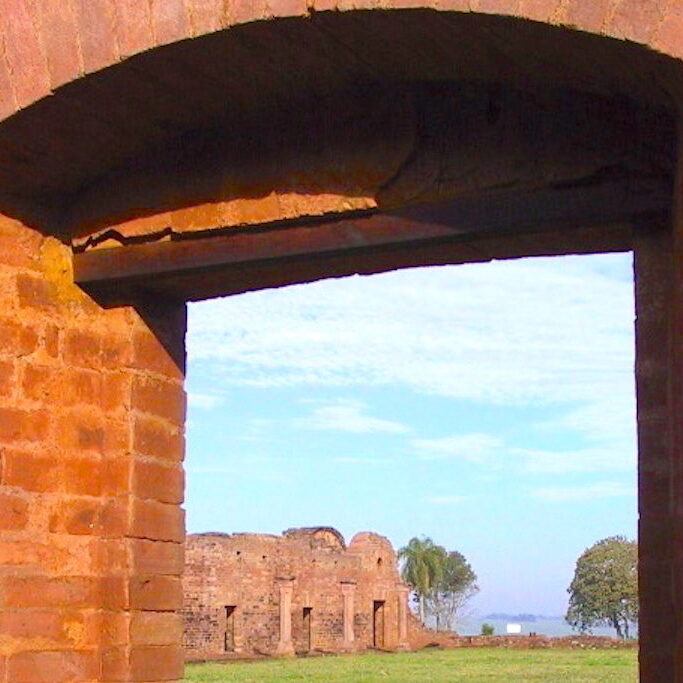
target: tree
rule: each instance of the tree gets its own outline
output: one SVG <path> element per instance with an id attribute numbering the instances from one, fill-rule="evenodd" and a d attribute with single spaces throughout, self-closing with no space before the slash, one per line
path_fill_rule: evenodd
<path id="1" fill-rule="evenodd" d="M 570 596 L 566 620 L 573 628 L 582 632 L 589 631 L 594 625 L 608 625 L 615 628 L 618 637 L 629 637 L 629 625 L 638 620 L 637 551 L 637 543 L 620 536 L 615 536 L 599 541 L 585 551 L 577 560 L 574 577 L 568 589 Z"/>
<path id="2" fill-rule="evenodd" d="M 426 599 L 427 610 L 435 617 L 437 631 L 443 629 L 448 631 L 452 630 L 453 624 L 458 613 L 469 599 L 479 591 L 476 575 L 463 555 L 457 551 L 445 552 L 442 559 L 443 565 L 440 577 L 434 584 L 428 593 Z"/>
<path id="3" fill-rule="evenodd" d="M 431 539 L 423 536 L 422 538 L 413 537 L 407 545 L 398 551 L 398 557 L 403 563 L 401 572 L 403 579 L 416 594 L 419 606 L 419 618 L 424 624 L 426 616 L 426 599 L 428 594 L 441 578 L 443 571 L 446 552 L 441 546 L 437 546 Z"/>

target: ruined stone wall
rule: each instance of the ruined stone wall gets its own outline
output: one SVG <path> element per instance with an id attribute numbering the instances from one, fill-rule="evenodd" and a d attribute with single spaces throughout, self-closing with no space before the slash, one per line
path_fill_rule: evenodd
<path id="1" fill-rule="evenodd" d="M 638 641 L 631 639 L 627 640 L 602 636 L 582 635 L 577 634 L 569 636 L 555 637 L 542 635 L 454 636 L 446 646 L 450 647 L 471 648 L 481 648 L 485 647 L 511 649 L 634 649 L 638 648 Z"/>
<path id="2" fill-rule="evenodd" d="M 284 584 L 292 584 L 291 622 L 293 651 L 299 653 L 318 651 L 337 652 L 350 649 L 396 649 L 399 645 L 399 601 L 407 602 L 407 592 L 398 575 L 395 553 L 387 539 L 372 533 L 357 534 L 347 548 L 339 534 L 331 528 L 288 530 L 281 536 L 250 534 L 204 534 L 188 536 L 186 547 L 186 562 L 184 580 L 184 645 L 189 658 L 209 658 L 227 656 L 233 653 L 241 655 L 276 654 L 280 643 L 280 587 Z M 349 585 L 353 594 L 353 645 L 344 642 L 344 589 Z M 310 633 L 305 611 L 310 610 Z M 373 612 L 379 607 L 377 618 Z"/>

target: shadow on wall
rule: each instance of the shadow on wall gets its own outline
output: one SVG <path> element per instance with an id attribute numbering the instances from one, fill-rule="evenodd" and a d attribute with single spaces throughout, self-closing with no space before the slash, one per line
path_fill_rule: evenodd
<path id="1" fill-rule="evenodd" d="M 154 239 L 210 229 L 353 211 L 370 211 L 485 191 L 590 182 L 599 175 L 665 177 L 671 173 L 671 96 L 680 74 L 674 61 L 631 44 L 513 18 L 416 10 L 385 12 L 318 13 L 309 19 L 289 19 L 250 24 L 150 51 L 57 90 L 54 95 L 4 121 L 0 134 L 4 155 L 0 162 L 3 209 L 64 234 L 76 234 L 79 249 L 108 241 Z M 401 44 L 400 53 L 386 47 Z"/>

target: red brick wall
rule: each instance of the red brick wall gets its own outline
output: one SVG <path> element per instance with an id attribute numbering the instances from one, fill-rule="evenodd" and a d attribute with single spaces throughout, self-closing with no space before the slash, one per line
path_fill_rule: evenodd
<path id="1" fill-rule="evenodd" d="M 394 551 L 387 539 L 372 533 L 357 534 L 347 548 L 336 532 L 325 530 L 291 530 L 280 536 L 249 534 L 221 535 L 217 534 L 193 535 L 187 539 L 184 585 L 184 643 L 189 658 L 208 658 L 224 656 L 225 606 L 235 606 L 235 651 L 243 655 L 274 654 L 279 640 L 279 577 L 293 578 L 292 629 L 295 651 L 304 652 L 306 639 L 303 630 L 303 607 L 312 607 L 312 650 L 339 652 L 343 647 L 343 602 L 341 582 L 356 582 L 354 630 L 356 645 L 360 650 L 373 647 L 373 601 L 384 601 L 384 647 L 392 650 L 398 645 L 398 606 L 400 581 Z"/>
<path id="2" fill-rule="evenodd" d="M 159 327 L 162 319 L 170 319 L 175 330 L 175 348 L 170 344 L 174 334 L 159 335 L 182 361 L 184 310 L 159 304 L 141 314 L 130 308 L 103 310 L 72 284 L 70 249 L 11 219 L 0 215 L 0 680 L 59 683 L 65 681 L 167 680 L 181 678 L 180 619 L 171 612 L 180 605 L 180 575 L 183 564 L 184 519 L 179 506 L 183 496 L 182 472 L 184 403 L 182 372 L 145 321 Z"/>

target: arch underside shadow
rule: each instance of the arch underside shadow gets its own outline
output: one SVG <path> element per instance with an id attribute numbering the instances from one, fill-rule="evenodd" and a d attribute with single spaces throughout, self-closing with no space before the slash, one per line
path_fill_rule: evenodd
<path id="1" fill-rule="evenodd" d="M 327 277 L 413 266 L 521 256 L 631 249 L 633 231 L 652 221 L 668 221 L 675 163 L 675 98 L 679 75 L 678 63 L 634 45 L 517 19 L 417 11 L 361 12 L 255 24 L 154 51 L 71 86 L 54 96 L 53 107 L 66 106 L 75 95 L 86 98 L 113 120 L 121 109 L 108 107 L 118 91 L 131 82 L 137 106 L 139 134 L 122 138 L 111 157 L 97 160 L 106 143 L 87 159 L 99 172 L 73 162 L 66 166 L 90 180 L 68 188 L 69 178 L 42 166 L 46 207 L 62 200 L 53 225 L 74 242 L 77 282 L 107 304 L 129 301 L 139 292 L 192 300 Z"/>
<path id="2" fill-rule="evenodd" d="M 591 183 L 591 178 L 671 179 L 675 99 L 680 80 L 680 63 L 633 44 L 515 18 L 418 10 L 318 13 L 309 18 L 258 22 L 149 51 L 69 84 L 0 124 L 0 208 L 86 248 L 112 237 L 111 246 L 147 236 L 151 240 L 177 234 L 360 211 L 371 212 L 489 192 Z"/>

